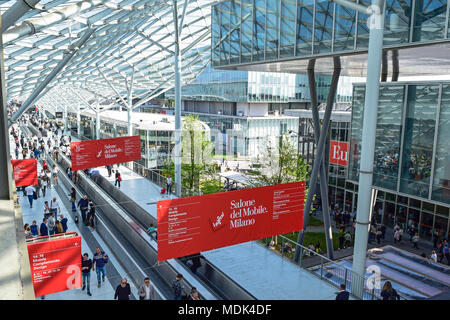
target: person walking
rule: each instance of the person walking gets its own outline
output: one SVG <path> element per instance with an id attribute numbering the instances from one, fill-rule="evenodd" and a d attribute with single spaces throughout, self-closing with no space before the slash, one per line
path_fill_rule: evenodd
<path id="1" fill-rule="evenodd" d="M 30 204 L 30 208 L 32 208 L 34 197 L 34 196 L 36 193 L 36 191 L 34 187 L 32 186 L 27 186 L 25 189 L 25 193 L 28 198 Z"/>
<path id="2" fill-rule="evenodd" d="M 87 195 L 84 195 L 82 199 L 80 199 L 77 205 L 80 209 L 82 217 L 82 222 L 85 223 L 86 221 L 86 213 L 88 209 L 89 201 L 87 198 Z"/>
<path id="3" fill-rule="evenodd" d="M 351 245 L 351 239 L 352 239 L 351 235 L 349 231 L 348 230 L 345 234 L 345 243 L 344 248 L 352 246 Z"/>
<path id="4" fill-rule="evenodd" d="M 95 228 L 95 222 L 94 224 L 95 216 L 95 206 L 92 201 L 91 203 L 90 201 L 89 208 L 90 208 L 88 213 L 87 216 L 87 220 L 86 225 L 91 227 L 92 228 L 91 230 L 92 232 Z"/>
<path id="5" fill-rule="evenodd" d="M 381 293 L 382 300 L 400 300 L 400 297 L 396 291 L 392 286 L 391 282 L 387 280 L 383 286 Z"/>
<path id="6" fill-rule="evenodd" d="M 71 193 L 69 194 L 70 198 L 70 202 L 72 203 L 72 211 L 74 212 L 76 211 L 76 207 L 75 203 L 76 201 L 76 191 L 74 187 L 71 188 Z"/>
<path id="7" fill-rule="evenodd" d="M 88 253 L 84 253 L 82 259 L 82 286 L 83 284 L 82 291 L 83 291 L 87 288 L 87 294 L 88 296 L 92 296 L 91 292 L 90 291 L 90 282 L 91 270 L 94 270 L 93 262 L 92 261 L 89 257 Z"/>
<path id="8" fill-rule="evenodd" d="M 431 255 L 430 258 L 435 264 L 437 264 L 437 260 L 438 258 L 436 253 L 437 252 L 433 250 Z"/>
<path id="9" fill-rule="evenodd" d="M 144 280 L 144 284 L 138 289 L 139 300 L 154 300 L 155 298 L 155 291 L 153 287 L 150 283 L 150 281 L 148 277 L 147 276 Z"/>
<path id="10" fill-rule="evenodd" d="M 42 194 L 43 198 L 44 197 L 46 196 L 47 182 L 47 178 L 45 174 L 43 173 L 42 172 L 41 178 Z"/>
<path id="11" fill-rule="evenodd" d="M 51 200 L 50 205 L 50 212 L 53 212 L 55 215 L 55 219 L 57 219 L 57 214 L 61 212 L 61 207 L 60 209 L 59 203 L 56 197 L 55 197 Z"/>
<path id="12" fill-rule="evenodd" d="M 420 238 L 417 232 L 416 232 L 414 236 L 412 237 L 413 247 L 413 248 L 418 249 L 419 249 L 418 244 L 418 243 L 420 239 Z"/>
<path id="13" fill-rule="evenodd" d="M 98 246 L 93 256 L 93 264 L 94 262 L 93 270 L 96 271 L 98 284 L 98 288 L 102 287 L 101 286 L 101 281 L 99 280 L 105 281 L 106 274 L 105 269 L 105 264 L 108 263 L 108 257 Z"/>
<path id="14" fill-rule="evenodd" d="M 345 238 L 344 237 L 344 233 L 342 232 L 341 231 L 338 239 L 339 241 L 339 248 L 341 251 L 344 247 L 344 242 Z"/>
<path id="15" fill-rule="evenodd" d="M 112 166 L 111 165 L 107 165 L 106 168 L 108 172 L 108 177 L 111 177 L 112 173 Z"/>
<path id="16" fill-rule="evenodd" d="M 438 248 L 437 244 L 439 241 L 439 234 L 438 230 L 435 230 L 433 234 L 433 249 L 437 249 Z"/>
<path id="17" fill-rule="evenodd" d="M 128 279 L 124 278 L 121 280 L 121 284 L 118 285 L 115 292 L 114 299 L 121 300 L 130 300 L 131 290 L 130 286 L 127 282 L 127 280 Z"/>
<path id="18" fill-rule="evenodd" d="M 181 274 L 177 274 L 176 278 L 172 283 L 172 287 L 174 294 L 174 300 L 181 300 L 182 298 L 182 291 L 184 288 L 184 287 L 181 282 L 181 281 L 183 277 Z"/>
<path id="19" fill-rule="evenodd" d="M 52 170 L 52 174 L 53 184 L 56 186 L 58 183 L 58 168 L 54 165 Z"/>
<path id="20" fill-rule="evenodd" d="M 118 186 L 120 189 L 120 183 L 122 179 L 120 174 L 118 170 L 116 170 L 115 177 L 115 186 L 119 185 Z"/>
<path id="21" fill-rule="evenodd" d="M 49 205 L 48 201 L 45 201 L 44 206 L 44 217 L 48 218 L 50 215 L 51 209 Z"/>
<path id="22" fill-rule="evenodd" d="M 166 185 L 167 189 L 166 187 L 167 191 L 167 195 L 170 195 L 172 192 L 172 180 L 171 176 L 168 176 L 167 181 L 167 187 Z"/>
<path id="23" fill-rule="evenodd" d="M 55 233 L 55 228 L 56 224 L 55 213 L 53 212 L 51 212 L 51 214 L 49 218 L 48 219 L 47 228 L 48 226 L 49 235 L 54 235 Z"/>
<path id="24" fill-rule="evenodd" d="M 377 244 L 379 245 L 381 244 L 381 240 L 383 236 L 382 233 L 381 228 L 377 228 L 376 235 Z"/>
<path id="25" fill-rule="evenodd" d="M 445 241 L 445 243 L 443 247 L 443 253 L 447 260 L 447 263 L 450 267 L 450 250 L 449 245 L 447 241 Z"/>
<path id="26" fill-rule="evenodd" d="M 346 290 L 346 286 L 345 284 L 341 284 L 340 286 L 340 290 L 338 294 L 336 296 L 336 300 L 349 300 L 350 293 Z"/>

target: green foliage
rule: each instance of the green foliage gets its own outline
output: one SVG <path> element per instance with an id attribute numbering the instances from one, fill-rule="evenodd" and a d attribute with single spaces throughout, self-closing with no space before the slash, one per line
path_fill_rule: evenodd
<path id="1" fill-rule="evenodd" d="M 287 135 L 280 136 L 280 138 L 276 148 L 269 144 L 266 147 L 265 152 L 258 156 L 258 157 L 252 171 L 256 174 L 253 175 L 254 186 L 276 185 L 277 184 L 301 181 L 306 181 L 308 177 L 308 166 L 301 155 L 298 154 L 297 150 L 290 141 Z"/>

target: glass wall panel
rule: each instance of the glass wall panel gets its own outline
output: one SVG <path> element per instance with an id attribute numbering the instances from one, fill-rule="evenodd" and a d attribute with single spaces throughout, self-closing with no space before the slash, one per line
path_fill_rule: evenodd
<path id="1" fill-rule="evenodd" d="M 253 37 L 253 61 L 260 61 L 264 59 L 264 52 L 266 27 L 266 10 L 265 6 L 266 4 L 266 0 L 255 0 L 255 13 Z"/>
<path id="2" fill-rule="evenodd" d="M 223 2 L 216 7 L 218 11 L 219 31 L 218 29 L 217 36 L 218 36 L 217 41 L 221 41 L 222 37 L 226 35 L 230 29 L 229 24 L 230 26 L 229 15 L 229 3 Z M 224 39 L 226 40 L 222 41 L 218 47 L 219 51 L 219 60 L 221 65 L 229 64 L 229 54 L 230 50 L 229 45 L 229 39 Z"/>
<path id="3" fill-rule="evenodd" d="M 343 7 L 339 5 L 336 5 L 336 13 L 334 41 L 334 52 L 353 50 L 354 48 L 355 31 L 356 15 L 356 11 Z"/>
<path id="4" fill-rule="evenodd" d="M 442 100 L 440 112 L 439 127 L 435 164 L 435 169 L 433 183 L 432 199 L 438 201 L 450 204 L 450 149 L 449 145 L 450 137 L 450 85 L 443 85 L 442 96 Z"/>
<path id="5" fill-rule="evenodd" d="M 230 41 L 230 63 L 235 64 L 240 62 L 240 28 L 235 28 L 231 33 L 229 37 Z M 233 0 L 230 4 L 230 29 L 234 28 L 241 20 L 241 5 Z"/>
<path id="6" fill-rule="evenodd" d="M 385 201 L 384 212 L 384 221 L 383 219 L 384 224 L 388 226 L 389 227 L 393 227 L 395 223 L 394 224 L 395 208 L 395 204 L 390 202 Z"/>
<path id="7" fill-rule="evenodd" d="M 441 237 L 442 236 L 447 237 L 448 231 L 448 217 L 442 217 L 438 215 L 435 216 L 434 229 L 438 231 Z"/>
<path id="8" fill-rule="evenodd" d="M 356 86 L 353 90 L 352 115 L 351 123 L 350 146 L 349 175 L 349 179 L 354 181 L 358 181 L 359 157 L 361 143 L 362 133 L 363 111 L 365 91 L 365 87 L 361 86 Z"/>
<path id="9" fill-rule="evenodd" d="M 367 15 L 360 13 L 358 13 L 357 34 L 357 40 L 356 47 L 359 49 L 363 49 L 368 48 L 369 33 L 369 29 L 367 21 L 369 17 Z M 369 0 L 360 0 L 359 3 L 367 7 L 371 6 L 371 1 Z"/>
<path id="10" fill-rule="evenodd" d="M 415 3 L 414 22 L 413 37 L 412 41 L 414 42 L 425 41 L 442 38 L 444 37 L 446 14 L 447 6 L 447 1 L 437 0 L 416 0 Z"/>
<path id="11" fill-rule="evenodd" d="M 281 8 L 281 22 L 280 29 L 281 27 L 280 36 L 280 58 L 285 57 L 289 57 L 294 56 L 295 37 L 296 21 L 296 0 L 283 0 Z"/>
<path id="12" fill-rule="evenodd" d="M 219 10 L 222 4 L 218 4 L 218 5 L 212 8 L 211 11 L 212 26 L 211 27 L 211 35 L 213 47 L 220 39 L 220 15 Z M 216 50 L 212 50 L 212 62 L 213 66 L 221 65 L 220 64 L 220 59 L 219 55 L 220 47 Z"/>
<path id="13" fill-rule="evenodd" d="M 314 0 L 298 0 L 298 6 L 297 29 L 297 44 L 296 55 L 310 55 L 312 52 L 312 40 L 313 28 Z"/>
<path id="14" fill-rule="evenodd" d="M 278 58 L 278 44 L 279 40 L 280 14 L 280 1 L 267 0 L 266 26 L 266 55 L 265 59 L 269 60 Z"/>
<path id="15" fill-rule="evenodd" d="M 373 185 L 394 190 L 396 190 L 397 186 L 400 145 L 402 126 L 402 112 L 404 104 L 404 86 L 382 86 L 380 89 L 380 95 L 378 111 L 376 135 Z"/>
<path id="16" fill-rule="evenodd" d="M 426 198 L 428 197 L 431 170 L 434 136 L 436 112 L 438 100 L 439 86 L 422 86 L 410 85 L 408 88 L 408 97 L 403 151 L 400 191 L 406 193 Z"/>
<path id="17" fill-rule="evenodd" d="M 334 3 L 330 1 L 316 0 L 315 28 L 314 29 L 314 46 L 313 44 L 315 54 L 322 53 L 326 53 L 331 52 L 332 33 L 333 25 L 333 19 Z"/>
<path id="18" fill-rule="evenodd" d="M 253 18 L 252 14 L 253 6 L 253 1 L 241 1 L 241 12 L 243 21 L 241 25 L 241 61 L 242 63 L 251 61 L 252 39 L 252 22 Z M 249 16 L 245 18 L 248 14 Z M 212 50 L 215 51 L 217 50 Z"/>
<path id="19" fill-rule="evenodd" d="M 411 11 L 411 0 L 387 0 L 386 3 L 385 20 L 385 24 L 383 44 L 386 45 L 392 45 L 397 44 L 404 43 L 409 41 L 409 27 L 410 23 Z"/>
<path id="20" fill-rule="evenodd" d="M 420 234 L 421 238 L 427 239 L 431 239 L 434 219 L 434 215 L 423 211 L 422 212 L 420 227 Z"/>

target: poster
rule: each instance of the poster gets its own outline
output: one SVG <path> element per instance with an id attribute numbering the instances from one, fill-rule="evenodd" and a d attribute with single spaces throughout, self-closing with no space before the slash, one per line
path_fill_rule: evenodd
<path id="1" fill-rule="evenodd" d="M 16 188 L 17 187 L 33 185 L 38 185 L 37 168 L 37 159 L 24 159 L 22 160 L 10 160 L 13 167 L 13 171 Z"/>
<path id="2" fill-rule="evenodd" d="M 27 246 L 32 277 L 33 285 L 36 297 L 81 287 L 81 237 L 75 234 L 72 236 L 51 238 L 45 237 L 37 238 L 38 241 L 28 240 Z"/>
<path id="3" fill-rule="evenodd" d="M 334 141 L 330 141 L 330 157 L 329 161 L 330 163 L 339 165 L 346 166 L 348 165 L 348 159 L 349 143 L 345 142 Z"/>
<path id="4" fill-rule="evenodd" d="M 301 230 L 303 226 L 303 216 L 305 196 L 305 182 L 290 183 L 199 196 L 159 201 L 157 205 L 158 255 L 158 261 L 162 261 L 214 249 L 277 235 Z"/>
<path id="5" fill-rule="evenodd" d="M 71 142 L 71 151 L 72 169 L 73 171 L 80 170 L 102 166 L 128 162 L 133 161 L 141 160 L 141 153 L 140 136 L 129 136 L 117 138 L 94 140 Z"/>

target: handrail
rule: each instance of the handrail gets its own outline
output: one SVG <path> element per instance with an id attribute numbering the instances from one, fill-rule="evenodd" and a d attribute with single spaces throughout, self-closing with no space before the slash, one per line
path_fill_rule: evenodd
<path id="1" fill-rule="evenodd" d="M 337 263 L 329 258 L 314 251 L 282 235 L 277 236 L 282 239 L 281 252 L 282 257 L 285 258 L 285 242 L 291 243 L 293 249 L 296 246 L 300 247 L 300 258 L 298 264 L 301 268 L 307 271 L 337 287 L 344 283 L 349 290 L 352 283 L 361 283 L 352 281 L 355 278 L 361 278 L 361 276 L 354 273 L 352 269 Z M 377 300 L 381 298 L 380 289 L 372 288 L 370 289 L 366 287 L 369 282 L 369 277 L 364 276 L 362 282 L 364 284 L 363 293 L 363 300 Z M 302 266 L 304 252 L 308 252 L 309 255 L 320 257 L 320 265 L 307 268 Z M 405 297 L 400 296 L 401 300 L 405 300 Z"/>

